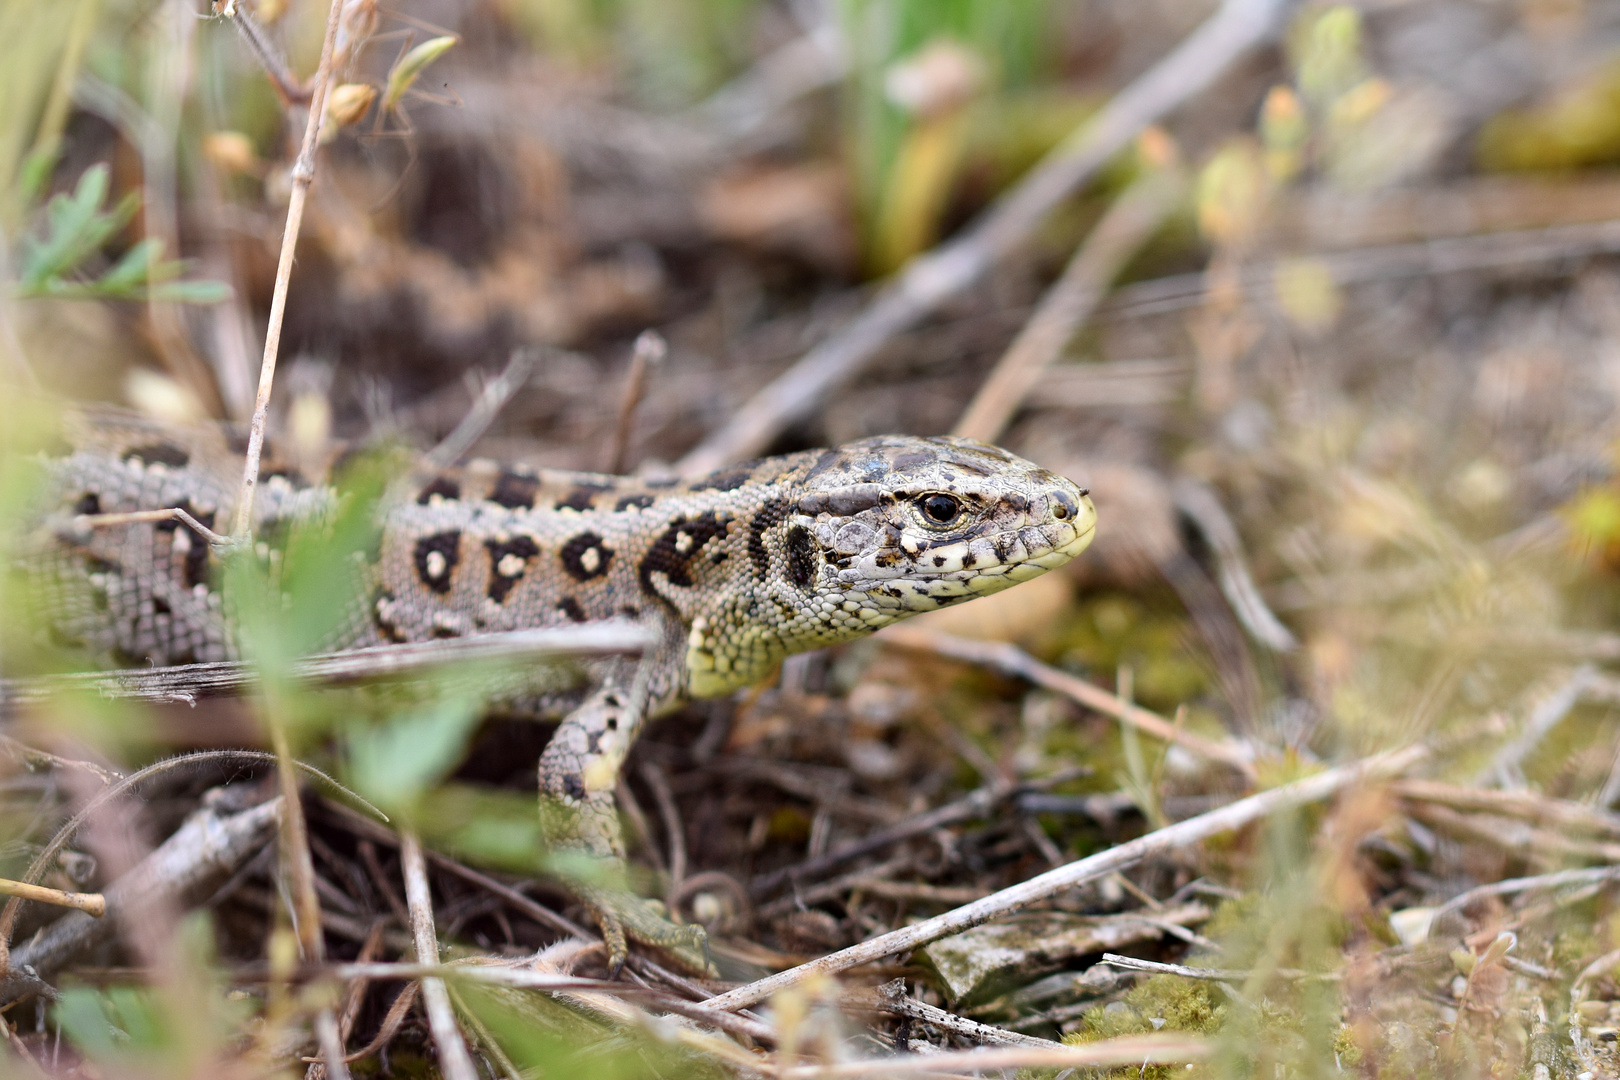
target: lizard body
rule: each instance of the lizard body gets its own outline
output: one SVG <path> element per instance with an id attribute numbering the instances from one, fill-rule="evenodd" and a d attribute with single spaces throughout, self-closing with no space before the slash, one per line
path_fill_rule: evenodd
<path id="1" fill-rule="evenodd" d="M 623 859 L 612 789 L 642 721 L 694 698 L 719 696 L 760 681 L 788 654 L 854 639 L 906 616 L 1000 590 L 1067 562 L 1090 542 L 1096 515 L 1085 492 L 1069 481 L 994 447 L 963 439 L 888 436 L 742 464 L 696 480 L 669 483 L 512 467 L 481 461 L 404 483 L 381 509 L 381 545 L 361 572 L 364 586 L 331 646 L 337 649 L 628 617 L 655 627 L 662 643 L 648 663 L 601 662 L 588 689 L 539 702 L 540 709 L 568 713 L 540 763 L 541 792 L 570 813 L 562 842 L 610 860 Z M 47 464 L 46 541 L 24 564 L 42 590 L 51 633 L 116 665 L 181 663 L 235 658 L 236 646 L 205 539 L 177 521 L 86 529 L 83 516 L 182 507 L 205 525 L 230 519 L 237 461 L 217 432 L 170 433 L 139 423 L 79 419 L 71 454 Z M 580 890 L 603 926 L 616 965 L 624 956 L 624 933 L 668 947 L 702 941 L 631 899 Z M 331 509 L 332 491 L 272 474 L 262 481 L 255 514 L 256 532 Z"/>

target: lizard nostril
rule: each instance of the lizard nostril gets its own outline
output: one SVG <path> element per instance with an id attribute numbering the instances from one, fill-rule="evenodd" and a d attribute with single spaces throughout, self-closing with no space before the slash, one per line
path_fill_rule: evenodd
<path id="1" fill-rule="evenodd" d="M 1054 518 L 1061 521 L 1074 517 L 1078 512 L 1078 506 L 1074 499 L 1066 492 L 1060 490 L 1053 493 L 1051 513 Z"/>

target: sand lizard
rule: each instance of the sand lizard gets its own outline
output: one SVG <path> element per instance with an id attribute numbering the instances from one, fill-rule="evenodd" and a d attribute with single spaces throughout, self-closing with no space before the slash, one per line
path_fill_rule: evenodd
<path id="1" fill-rule="evenodd" d="M 860 637 L 900 618 L 1000 590 L 1067 562 L 1090 543 L 1096 516 L 1085 489 L 1005 451 L 966 439 L 888 436 L 736 465 L 699 479 L 674 482 L 507 467 L 484 461 L 404 481 L 381 508 L 381 546 L 358 572 L 362 581 L 333 649 L 626 617 L 652 625 L 663 643 L 647 663 L 600 661 L 587 686 L 528 704 L 565 717 L 539 762 L 541 798 L 565 810 L 561 844 L 622 866 L 624 854 L 613 796 L 620 768 L 646 717 L 669 711 L 689 699 L 719 696 L 760 681 L 787 655 Z M 84 516 L 181 507 L 206 526 L 228 521 L 240 466 L 216 428 L 172 432 L 128 418 L 81 413 L 70 421 L 69 454 L 46 461 L 40 544 L 21 560 L 54 638 L 113 666 L 167 665 L 235 658 L 237 647 L 218 587 L 217 559 L 202 536 L 178 521 L 86 529 Z M 604 932 L 614 970 L 626 957 L 626 933 L 701 966 L 702 929 L 672 923 L 656 905 L 621 892 L 577 887 Z M 330 509 L 332 489 L 272 473 L 260 482 L 255 533 Z"/>

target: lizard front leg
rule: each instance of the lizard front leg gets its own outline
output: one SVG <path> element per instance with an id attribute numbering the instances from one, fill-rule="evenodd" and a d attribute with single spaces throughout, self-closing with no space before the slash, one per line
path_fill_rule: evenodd
<path id="1" fill-rule="evenodd" d="M 645 693 L 628 679 L 610 677 L 562 722 L 542 756 L 539 767 L 542 818 L 555 851 L 585 855 L 601 864 L 590 882 L 569 884 L 599 923 L 608 949 L 610 971 L 616 976 L 628 957 L 627 937 L 666 950 L 697 971 L 712 972 L 705 931 L 699 926 L 674 923 L 660 903 L 636 896 L 625 886 L 625 851 L 615 801 L 615 790 L 626 756 L 639 731 L 645 710 Z M 615 675 L 629 674 L 626 665 L 615 665 Z"/>

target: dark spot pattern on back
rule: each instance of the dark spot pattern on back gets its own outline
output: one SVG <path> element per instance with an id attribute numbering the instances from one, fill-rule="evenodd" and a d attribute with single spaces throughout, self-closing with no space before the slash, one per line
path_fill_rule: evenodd
<path id="1" fill-rule="evenodd" d="M 462 534 L 458 529 L 430 535 L 417 541 L 414 551 L 414 561 L 420 581 L 429 589 L 440 594 L 447 594 L 451 591 L 454 570 L 459 560 L 459 547 Z"/>
<path id="2" fill-rule="evenodd" d="M 171 443 L 160 442 L 131 448 L 122 456 L 125 462 L 137 457 L 149 464 L 160 464 L 174 468 L 182 468 L 189 464 L 191 454 L 182 448 Z"/>
<path id="3" fill-rule="evenodd" d="M 395 595 L 387 589 L 380 589 L 373 596 L 371 609 L 373 624 L 380 638 L 385 642 L 404 643 L 407 639 L 390 617 L 395 601 Z"/>
<path id="4" fill-rule="evenodd" d="M 604 575 L 614 552 L 604 546 L 602 536 L 586 530 L 567 541 L 559 551 L 560 558 L 566 570 L 575 580 L 583 582 Z"/>
<path id="5" fill-rule="evenodd" d="M 691 562 L 712 538 L 726 535 L 727 523 L 719 519 L 715 512 L 709 511 L 694 519 L 678 519 L 672 523 L 651 547 L 639 566 L 639 577 L 644 589 L 650 592 L 654 591 L 653 574 L 663 573 L 671 584 L 688 588 L 694 583 L 690 573 Z"/>
<path id="6" fill-rule="evenodd" d="M 573 597 L 569 596 L 563 598 L 556 607 L 572 622 L 581 623 L 587 621 L 587 617 L 579 602 Z"/>
<path id="7" fill-rule="evenodd" d="M 643 509 L 652 505 L 656 500 L 655 496 L 645 493 L 623 496 L 615 503 L 615 510 L 622 511 L 629 509 Z"/>
<path id="8" fill-rule="evenodd" d="M 765 533 L 786 518 L 790 504 L 780 499 L 768 499 L 749 521 L 747 547 L 751 563 L 757 578 L 764 579 L 770 570 L 770 557 L 764 541 Z"/>
<path id="9" fill-rule="evenodd" d="M 532 509 L 540 487 L 538 478 L 503 468 L 499 474 L 495 485 L 489 496 L 489 500 L 509 509 Z"/>
<path id="10" fill-rule="evenodd" d="M 577 801 L 582 801 L 587 797 L 582 777 L 570 771 L 563 779 L 563 785 L 567 796 Z"/>
<path id="11" fill-rule="evenodd" d="M 527 560 L 541 553 L 539 547 L 529 536 L 520 536 L 503 541 L 491 539 L 484 542 L 489 553 L 491 569 L 487 595 L 497 603 L 502 603 L 526 572 Z"/>
<path id="12" fill-rule="evenodd" d="M 75 514 L 84 515 L 96 515 L 101 513 L 99 496 L 94 492 L 84 494 L 76 503 L 74 509 Z"/>
<path id="13" fill-rule="evenodd" d="M 609 486 L 594 484 L 579 484 L 567 496 L 557 504 L 559 509 L 571 509 L 582 512 L 592 508 L 595 498 L 604 491 L 610 490 Z"/>
<path id="14" fill-rule="evenodd" d="M 461 490 L 459 483 L 450 477 L 441 476 L 436 478 L 424 487 L 418 495 L 416 501 L 417 505 L 429 505 L 435 496 L 448 500 L 455 500 L 460 498 Z"/>
<path id="15" fill-rule="evenodd" d="M 809 531 L 802 526 L 795 525 L 789 529 L 787 540 L 789 577 L 799 587 L 807 587 L 812 583 L 817 570 L 819 555 L 815 542 Z"/>

